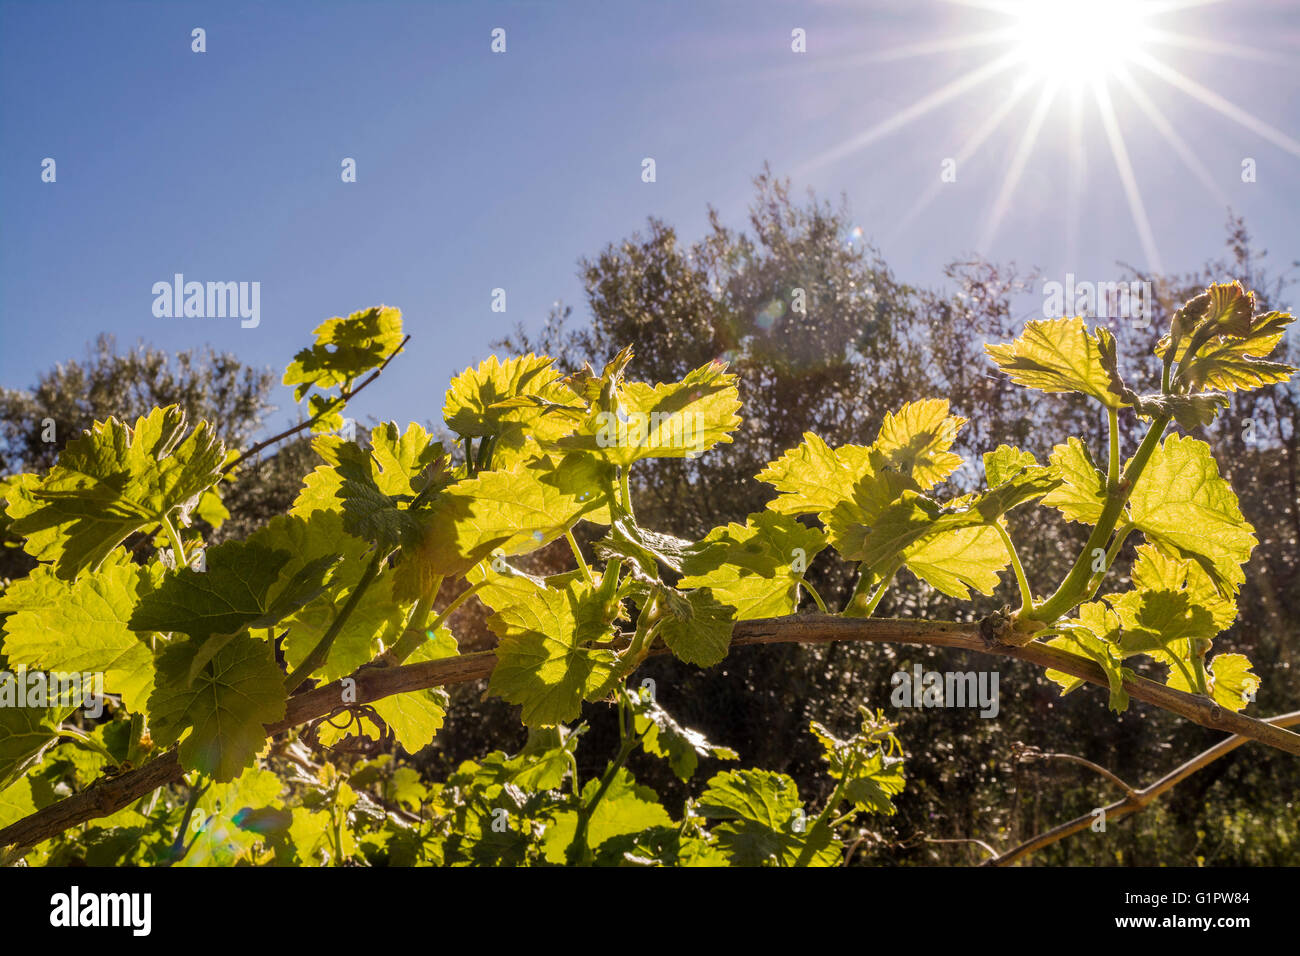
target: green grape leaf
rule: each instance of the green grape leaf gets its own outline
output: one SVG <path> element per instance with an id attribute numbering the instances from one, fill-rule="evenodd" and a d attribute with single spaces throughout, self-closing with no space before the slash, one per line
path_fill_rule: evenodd
<path id="1" fill-rule="evenodd" d="M 202 493 L 192 513 L 214 529 L 219 529 L 230 516 L 230 512 L 226 507 L 219 492 L 219 485 L 213 485 Z"/>
<path id="2" fill-rule="evenodd" d="M 330 587 L 351 587 L 363 575 L 368 549 L 366 542 L 346 532 L 341 512 L 332 510 L 316 510 L 305 516 L 293 513 L 275 516 L 247 539 L 247 544 L 288 554 L 290 559 L 281 567 L 273 593 L 277 593 L 306 566 L 323 557 L 335 556 L 338 560 Z"/>
<path id="3" fill-rule="evenodd" d="M 1058 509 L 1068 520 L 1085 524 L 1095 524 L 1099 519 L 1106 501 L 1105 475 L 1097 466 L 1087 446 L 1077 438 L 1071 436 L 1065 444 L 1055 446 L 1049 458 L 1050 472 L 1063 482 L 1043 498 L 1041 504 Z"/>
<path id="4" fill-rule="evenodd" d="M 582 581 L 571 581 L 565 589 L 537 591 L 518 603 L 498 610 L 487 622 L 500 639 L 495 652 L 498 660 L 489 681 L 489 692 L 521 706 L 523 722 L 529 726 L 548 726 L 576 719 L 583 699 L 596 699 L 606 693 L 616 672 L 617 656 L 609 649 L 588 647 L 589 642 L 612 640 L 611 619 L 603 595 Z"/>
<path id="5" fill-rule="evenodd" d="M 1261 684 L 1260 678 L 1253 672 L 1251 662 L 1242 654 L 1219 654 L 1210 660 L 1208 667 L 1212 696 L 1216 702 L 1235 712 L 1243 710 L 1249 702 L 1253 702 Z"/>
<path id="6" fill-rule="evenodd" d="M 141 597 L 130 618 L 130 628 L 139 631 L 180 632 L 200 639 L 237 634 L 246 629 L 271 627 L 324 592 L 330 571 L 338 560 L 338 555 L 324 555 L 303 564 L 291 578 L 281 583 L 279 574 L 293 555 L 246 542 L 228 541 L 207 551 L 207 571 L 201 572 L 186 568 L 164 579 L 155 590 Z"/>
<path id="7" fill-rule="evenodd" d="M 684 781 L 688 780 L 694 775 L 700 757 L 735 761 L 740 756 L 730 748 L 713 745 L 699 732 L 679 725 L 645 690 L 631 697 L 635 733 L 640 736 L 640 745 L 645 752 L 665 759 L 678 777 Z"/>
<path id="8" fill-rule="evenodd" d="M 1295 318 L 1289 313 L 1271 312 L 1257 318 L 1247 336 L 1237 337 L 1225 335 L 1212 340 L 1200 348 L 1194 358 L 1181 366 L 1182 375 L 1190 388 L 1206 388 L 1228 391 L 1256 388 L 1288 381 L 1297 369 L 1292 365 L 1264 359 L 1281 340 L 1286 328 Z"/>
<path id="9" fill-rule="evenodd" d="M 870 462 L 870 450 L 868 446 L 848 445 L 833 450 L 814 432 L 805 432 L 802 443 L 765 467 L 757 476 L 758 480 L 772 485 L 780 494 L 767 505 L 770 510 L 791 515 L 815 513 L 824 516 L 842 502 L 853 498 L 855 486 L 865 475 L 873 472 Z"/>
<path id="10" fill-rule="evenodd" d="M 722 821 L 710 830 L 720 849 L 738 866 L 792 865 L 833 866 L 839 862 L 841 849 L 828 826 L 806 820 L 796 783 L 786 775 L 764 770 L 740 770 L 720 773 L 711 778 L 697 805 L 698 812 L 707 819 Z"/>
<path id="11" fill-rule="evenodd" d="M 599 556 L 606 559 L 626 559 L 634 562 L 647 577 L 656 578 L 660 576 L 660 564 L 681 574 L 683 568 L 683 562 L 699 548 L 696 543 L 670 535 L 639 527 L 631 516 L 624 515 L 613 519 L 609 535 L 595 544 L 595 550 Z"/>
<path id="12" fill-rule="evenodd" d="M 1109 708 L 1118 714 L 1128 708 L 1129 696 L 1123 685 L 1124 680 L 1135 676 L 1131 670 L 1122 666 L 1117 642 L 1120 624 L 1118 615 L 1099 601 L 1080 605 L 1078 618 L 1064 622 L 1061 627 L 1066 632 L 1045 642 L 1048 646 L 1060 648 L 1092 660 L 1100 666 L 1107 676 L 1109 688 Z M 1082 679 L 1049 668 L 1045 673 L 1046 677 L 1061 686 L 1063 695 L 1086 683 Z"/>
<path id="13" fill-rule="evenodd" d="M 488 562 L 482 562 L 467 572 L 465 579 L 470 585 L 479 585 L 475 597 L 488 608 L 495 611 L 526 601 L 535 591 L 547 589 L 564 589 L 570 581 L 575 580 L 581 576 L 581 572 L 569 572 L 544 578 L 522 572 L 503 560 Z"/>
<path id="14" fill-rule="evenodd" d="M 553 358 L 531 354 L 501 362 L 494 355 L 453 379 L 447 392 L 443 412 L 448 427 L 459 436 L 477 438 L 495 437 L 501 450 L 520 452 L 530 439 L 539 442 L 552 442 L 569 433 L 586 414 L 587 409 L 576 394 L 567 386 L 553 366 Z"/>
<path id="15" fill-rule="evenodd" d="M 1132 404 L 1137 413 L 1147 419 L 1165 416 L 1171 416 L 1182 430 L 1188 431 L 1212 423 L 1220 410 L 1229 407 L 1229 397 L 1222 392 L 1208 391 L 1189 395 L 1178 394 L 1133 396 Z"/>
<path id="16" fill-rule="evenodd" d="M 560 787 L 571 768 L 571 758 L 575 757 L 580 734 L 560 725 L 552 727 L 529 728 L 526 743 L 519 753 L 509 758 L 497 751 L 484 759 L 485 766 L 496 757 L 500 761 L 501 781 L 513 783 L 527 791 L 544 791 Z"/>
<path id="17" fill-rule="evenodd" d="M 353 313 L 346 318 L 336 317 L 327 320 L 316 328 L 314 344 L 298 352 L 283 376 L 283 384 L 295 386 L 295 401 L 301 401 L 312 387 L 323 390 L 335 387 L 345 388 L 363 374 L 379 367 L 396 351 L 403 340 L 401 313 L 398 309 L 380 306 Z"/>
<path id="18" fill-rule="evenodd" d="M 1138 545 L 1131 575 L 1134 587 L 1139 590 L 1186 592 L 1190 604 L 1205 608 L 1211 615 L 1216 632 L 1226 630 L 1237 618 L 1237 606 L 1235 600 L 1221 596 L 1208 576 L 1198 563 L 1169 557 L 1150 544 Z"/>
<path id="19" fill-rule="evenodd" d="M 40 761 L 45 751 L 57 743 L 58 737 L 53 728 L 72 712 L 72 708 L 55 708 L 20 706 L 23 696 L 17 682 L 26 678 L 22 673 L 0 673 L 0 791 L 4 791 L 25 774 L 29 768 Z"/>
<path id="20" fill-rule="evenodd" d="M 887 412 L 877 438 L 870 448 L 870 460 L 875 471 L 896 471 L 913 478 L 920 490 L 926 490 L 945 479 L 964 463 L 960 456 L 949 451 L 966 419 L 949 414 L 948 399 L 927 399 L 906 404 L 896 412 Z"/>
<path id="21" fill-rule="evenodd" d="M 1288 325 L 1295 319 L 1292 315 L 1275 311 L 1255 316 L 1253 293 L 1246 293 L 1239 282 L 1213 284 L 1203 293 L 1190 300 L 1175 314 L 1170 333 L 1155 348 L 1156 355 L 1179 362 L 1177 383 L 1192 392 L 1205 388 L 1223 391 L 1257 388 L 1286 381 L 1296 371 L 1294 367 L 1267 359 L 1281 341 Z"/>
<path id="22" fill-rule="evenodd" d="M 130 534 L 156 527 L 169 515 L 185 525 L 203 493 L 218 480 L 225 453 L 222 444 L 205 421 L 185 435 L 185 415 L 178 405 L 154 409 L 131 428 L 113 418 L 95 424 L 81 437 L 68 442 L 56 464 L 43 479 L 25 478 L 9 488 L 7 513 L 13 520 L 9 532 L 25 537 L 24 548 L 39 560 L 55 562 L 56 574 L 68 580 L 87 568 L 94 569 Z"/>
<path id="23" fill-rule="evenodd" d="M 1123 655 L 1165 653 L 1186 661 L 1191 657 L 1192 640 L 1211 640 L 1218 630 L 1211 613 L 1205 608 L 1192 604 L 1186 592 L 1167 590 L 1142 590 L 1127 592 L 1107 599 L 1120 619 L 1121 631 L 1118 643 Z"/>
<path id="24" fill-rule="evenodd" d="M 879 714 L 874 716 L 864 707 L 859 710 L 862 718 L 860 730 L 846 740 L 838 739 L 817 721 L 810 722 L 810 730 L 823 747 L 823 759 L 828 763 L 828 773 L 833 779 L 844 782 L 842 798 L 861 811 L 891 816 L 896 810 L 891 801 L 904 789 L 903 757 L 893 755 L 899 749 L 890 724 Z"/>
<path id="25" fill-rule="evenodd" d="M 6 787 L 0 782 L 0 829 L 25 818 L 37 810 L 35 803 L 31 778 L 25 777 Z M 2 734 L 4 725 L 0 721 L 0 734 Z M 3 743 L 0 743 L 0 752 L 3 752 Z"/>
<path id="26" fill-rule="evenodd" d="M 728 651 L 735 620 L 735 608 L 721 602 L 710 588 L 701 588 L 684 593 L 684 600 L 668 602 L 662 618 L 659 634 L 677 659 L 703 667 L 710 667 L 724 659 Z"/>
<path id="27" fill-rule="evenodd" d="M 275 773 L 254 767 L 230 782 L 210 784 L 198 800 L 191 820 L 192 832 L 185 835 L 189 852 L 174 865 L 185 867 L 216 866 L 233 866 L 248 859 L 252 849 L 268 835 L 270 823 L 276 819 L 262 812 L 278 805 L 283 785 Z M 290 817 L 286 811 L 283 822 L 288 825 Z M 260 822 L 256 829 L 252 825 L 254 821 Z"/>
<path id="28" fill-rule="evenodd" d="M 419 524 L 407 509 L 412 498 L 432 481 L 441 486 L 448 478 L 438 469 L 445 452 L 419 424 L 411 423 L 403 434 L 393 422 L 379 425 L 371 430 L 369 450 L 334 436 L 319 436 L 312 447 L 326 463 L 309 474 L 290 513 L 305 518 L 319 511 L 342 511 L 347 531 L 360 538 L 392 546 L 415 533 Z"/>
<path id="29" fill-rule="evenodd" d="M 1194 561 L 1204 570 L 1222 595 L 1235 594 L 1245 577 L 1242 568 L 1256 544 L 1253 527 L 1242 517 L 1236 495 L 1221 476 L 1208 444 L 1194 439 L 1171 434 L 1156 448 L 1137 481 L 1128 504 L 1131 523 L 1145 534 L 1148 540 L 1167 555 Z"/>
<path id="30" fill-rule="evenodd" d="M 394 734 L 397 740 L 408 753 L 414 754 L 430 744 L 442 726 L 450 700 L 446 690 L 436 687 L 393 695 L 374 702 L 371 706 Z M 439 629 L 432 638 L 411 654 L 407 664 L 453 657 L 458 654 L 458 644 L 449 630 L 444 627 Z"/>
<path id="31" fill-rule="evenodd" d="M 1040 467 L 1034 456 L 1015 447 L 1002 444 L 996 450 L 983 454 L 983 461 L 987 483 L 990 488 L 1002 485 L 1026 470 Z"/>
<path id="32" fill-rule="evenodd" d="M 390 647 L 400 636 L 405 626 L 407 606 L 393 597 L 394 575 L 382 574 L 372 581 L 333 640 L 325 661 L 312 675 L 327 682 L 346 676 L 375 658 L 381 645 Z M 325 635 L 351 596 L 351 587 L 332 590 L 296 612 L 285 623 L 290 627 L 283 645 L 284 657 L 291 668 L 297 668 Z"/>
<path id="33" fill-rule="evenodd" d="M 594 866 L 724 867 L 729 865 L 728 858 L 702 838 L 682 835 L 679 826 L 650 827 L 638 833 L 631 833 L 609 838 L 601 843 L 594 854 Z"/>
<path id="34" fill-rule="evenodd" d="M 962 600 L 970 600 L 970 588 L 987 595 L 992 593 L 998 584 L 1000 572 L 1009 564 L 1009 555 L 999 533 L 994 527 L 984 526 L 958 528 L 929 537 L 909 547 L 905 553 L 906 567 L 919 578 L 943 593 Z"/>
<path id="35" fill-rule="evenodd" d="M 725 363 L 712 362 L 689 373 L 681 382 L 670 384 L 625 383 L 611 398 L 614 408 L 595 402 L 578 429 L 554 442 L 553 447 L 566 451 L 585 451 L 612 465 L 625 467 L 641 459 L 696 457 L 719 443 L 731 443 L 731 435 L 742 423 L 736 412 L 740 407 L 735 375 L 725 373 Z"/>
<path id="36" fill-rule="evenodd" d="M 309 399 L 309 419 L 312 423 L 310 430 L 314 433 L 332 433 L 340 431 L 346 425 L 341 411 L 346 407 L 346 399 L 341 395 L 332 397 L 321 394 L 312 394 Z"/>
<path id="37" fill-rule="evenodd" d="M 562 534 L 580 519 L 605 506 L 610 475 L 608 467 L 587 455 L 570 455 L 554 465 L 547 459 L 516 463 L 509 468 L 482 473 L 445 489 L 437 496 L 423 526 L 422 540 L 408 559 L 419 571 L 450 576 L 462 574 L 495 551 L 508 556 L 534 551 Z"/>
<path id="38" fill-rule="evenodd" d="M 1017 384 L 1051 393 L 1076 392 L 1091 396 L 1109 408 L 1119 408 L 1125 403 L 1111 388 L 1111 379 L 1103 363 L 1103 356 L 1096 337 L 1087 330 L 1082 319 L 1078 317 L 1030 321 L 1021 336 L 1011 343 L 985 345 L 985 350 L 996 364 Z"/>
<path id="39" fill-rule="evenodd" d="M 619 768 L 611 779 L 608 788 L 593 812 L 588 824 L 587 845 L 596 849 L 608 840 L 631 834 L 638 834 L 650 828 L 672 825 L 672 821 L 654 790 L 638 784 L 626 768 Z M 566 862 L 569 848 L 575 838 L 578 820 L 576 811 L 563 811 L 556 814 L 554 822 L 547 827 L 543 840 L 544 855 L 549 862 L 560 864 Z M 592 779 L 583 787 L 582 798 L 584 802 L 592 802 L 601 780 Z"/>
<path id="40" fill-rule="evenodd" d="M 855 485 L 850 499 L 842 501 L 825 517 L 832 545 L 848 560 L 865 562 L 872 567 L 880 566 L 899 554 L 907 547 L 921 538 L 942 529 L 937 526 L 944 514 L 939 502 L 916 491 L 910 479 L 900 474 L 887 472 L 882 474 L 867 473 Z M 980 521 L 967 514 L 963 520 L 949 519 L 948 528 Z"/>
<path id="41" fill-rule="evenodd" d="M 685 573 L 677 585 L 682 589 L 709 587 L 719 601 L 736 609 L 736 621 L 793 614 L 798 603 L 801 572 L 796 567 L 806 569 L 828 542 L 822 530 L 806 527 L 792 516 L 772 511 L 750 514 L 744 524 L 733 523 L 713 529 L 701 540 L 693 553 L 686 554 L 679 569 Z"/>
<path id="42" fill-rule="evenodd" d="M 58 579 L 49 566 L 41 565 L 0 595 L 0 614 L 11 612 L 4 622 L 4 651 L 10 667 L 79 674 L 103 674 L 105 692 L 121 695 L 128 710 L 141 711 L 152 689 L 154 678 L 154 657 L 150 647 L 133 632 L 128 622 L 138 601 L 152 590 L 153 583 L 146 567 L 118 562 L 69 582 Z"/>
<path id="43" fill-rule="evenodd" d="M 1026 469 L 988 491 L 953 499 L 945 505 L 906 488 L 889 501 L 897 486 L 889 487 L 888 474 L 866 477 L 858 483 L 853 501 L 841 503 L 830 515 L 829 526 L 832 544 L 846 559 L 860 562 L 875 575 L 886 576 L 902 562 L 915 574 L 948 595 L 968 600 L 971 587 L 988 594 L 996 587 L 999 573 L 1010 563 L 1010 556 L 994 524 L 1010 509 L 1037 498 L 1056 486 L 1057 480 L 1044 468 Z"/>
<path id="44" fill-rule="evenodd" d="M 148 703 L 151 733 L 157 746 L 166 747 L 180 740 L 180 763 L 186 770 L 197 770 L 221 782 L 230 782 L 251 766 L 266 742 L 265 726 L 284 718 L 286 699 L 284 678 L 269 643 L 241 634 L 225 644 L 192 682 L 188 680 L 196 647 L 192 641 L 166 647 L 157 660 L 158 681 Z"/>

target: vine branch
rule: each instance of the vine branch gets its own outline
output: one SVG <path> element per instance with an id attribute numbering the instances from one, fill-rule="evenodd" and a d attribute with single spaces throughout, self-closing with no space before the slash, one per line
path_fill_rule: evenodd
<path id="1" fill-rule="evenodd" d="M 1114 822 L 1139 812 L 1156 799 L 1185 779 L 1244 744 L 1252 737 L 1237 734 L 1218 743 L 1192 758 L 1147 787 L 1137 790 L 1129 790 L 1125 797 L 1102 808 L 1106 822 Z M 1096 818 L 1095 810 L 1039 834 L 1000 854 L 994 854 L 980 865 L 1007 866 L 1043 848 L 1091 827 Z M 1274 727 L 1283 728 L 1300 724 L 1300 710 L 1273 717 L 1264 722 Z M 1102 771 L 1108 776 L 1129 788 L 1107 771 Z M 1088 763 L 1080 758 L 1070 758 L 1077 762 Z M 1053 754 L 1048 756 L 1066 757 L 1070 755 Z"/>
<path id="2" fill-rule="evenodd" d="M 312 417 L 273 436 L 255 444 L 221 468 L 221 475 L 227 474 L 247 459 L 252 457 L 262 450 L 309 427 L 337 407 L 332 405 Z M 412 336 L 407 334 L 392 353 L 364 380 L 354 390 L 340 390 L 340 406 L 350 401 L 372 382 L 376 380 L 396 355 L 400 353 Z"/>

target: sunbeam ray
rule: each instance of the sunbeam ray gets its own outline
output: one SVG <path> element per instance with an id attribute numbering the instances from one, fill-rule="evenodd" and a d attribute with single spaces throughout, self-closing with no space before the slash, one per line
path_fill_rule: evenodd
<path id="1" fill-rule="evenodd" d="M 1002 187 L 995 202 L 978 245 L 981 250 L 987 251 L 1010 204 L 1012 194 L 1017 186 L 1052 102 L 1060 84 L 1056 82 L 1050 82 L 1042 91 L 1013 159 L 1004 176 Z"/>
<path id="2" fill-rule="evenodd" d="M 1169 13 L 1197 7 L 1216 5 L 1225 2 L 1225 0 L 1163 0 L 1153 0 L 1151 2 L 1141 5 L 1138 11 L 1144 16 L 1159 16 Z"/>
<path id="3" fill-rule="evenodd" d="M 887 62 L 922 57 L 941 53 L 958 51 L 1010 41 L 1014 38 L 1015 30 L 1011 27 L 1007 27 L 947 38 L 926 43 L 919 43 L 887 50 L 875 51 L 850 58 L 854 64 L 874 62 Z"/>
<path id="4" fill-rule="evenodd" d="M 1071 89 L 1068 148 L 1068 176 L 1066 202 L 1066 262 L 1074 262 L 1077 254 L 1084 182 L 1087 174 L 1087 157 L 1083 135 L 1082 88 Z"/>
<path id="5" fill-rule="evenodd" d="M 830 149 L 804 163 L 797 173 L 802 174 L 827 163 L 833 162 L 861 149 L 880 138 L 904 126 L 1010 67 L 1019 58 L 1014 52 L 1005 54 L 977 69 L 969 72 L 924 97 L 909 107 L 844 143 Z"/>
<path id="6" fill-rule="evenodd" d="M 1018 14 L 1020 9 L 1014 0 L 944 0 L 952 5 L 963 6 L 995 12 L 1008 16 L 1014 16 Z"/>
<path id="7" fill-rule="evenodd" d="M 1033 83 L 1023 78 L 1004 99 L 995 111 L 987 117 L 979 127 L 967 140 L 953 157 L 958 171 L 997 128 L 1016 105 L 1032 87 Z M 912 221 L 934 200 L 945 183 L 936 179 L 931 184 L 906 213 L 894 224 L 892 235 L 901 234 Z"/>
<path id="8" fill-rule="evenodd" d="M 1115 75 L 1133 101 L 1149 119 L 1153 127 L 1157 130 L 1183 162 L 1201 182 L 1221 206 L 1229 206 L 1230 202 L 1201 160 L 1142 90 L 1126 69 L 1120 68 L 1115 71 Z"/>
<path id="9" fill-rule="evenodd" d="M 1147 261 L 1148 269 L 1159 275 L 1163 270 L 1153 234 L 1144 206 L 1118 121 L 1115 115 L 1109 92 L 1104 83 L 1094 85 L 1094 94 L 1100 116 L 1109 141 L 1111 151 Z"/>
<path id="10" fill-rule="evenodd" d="M 1300 143 L 1217 94 L 1195 82 L 1183 74 L 1149 55 L 1143 54 L 1132 57 L 1133 61 L 1198 101 L 1294 155 L 1300 157 Z"/>
<path id="11" fill-rule="evenodd" d="M 1147 31 L 1145 41 L 1186 49 L 1245 59 L 1255 62 L 1289 63 L 1288 59 L 1278 54 L 1245 45 L 1234 44 L 1163 30 L 1152 30 Z"/>

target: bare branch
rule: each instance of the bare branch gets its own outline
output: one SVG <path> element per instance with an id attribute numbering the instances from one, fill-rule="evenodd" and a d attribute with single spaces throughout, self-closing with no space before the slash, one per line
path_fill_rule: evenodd
<path id="1" fill-rule="evenodd" d="M 1191 759 L 1146 788 L 1130 792 L 1125 798 L 1101 808 L 1107 821 L 1114 822 L 1141 811 L 1150 803 L 1188 777 L 1247 742 L 1250 738 L 1240 735 L 1235 735 L 1222 741 Z M 1090 827 L 1096 818 L 1096 810 L 1037 835 L 1002 854 L 996 854 L 981 865 L 1002 866 L 1009 865 L 1043 848 Z M 1300 710 L 1270 718 L 1266 723 L 1280 728 L 1300 724 Z"/>
<path id="2" fill-rule="evenodd" d="M 998 851 L 985 841 L 973 838 L 938 838 L 926 837 L 924 842 L 936 844 L 973 844 L 978 846 L 987 852 L 992 857 L 998 857 Z"/>
<path id="3" fill-rule="evenodd" d="M 1074 763 L 1085 767 L 1104 777 L 1117 786 L 1127 795 L 1134 795 L 1135 789 L 1109 770 L 1085 758 L 1076 755 L 1064 753 L 1043 752 L 1033 748 L 1026 748 L 1019 757 L 1020 762 L 1028 762 L 1036 760 L 1059 760 Z"/>
<path id="4" fill-rule="evenodd" d="M 312 425 L 334 408 L 333 404 L 329 407 L 311 418 L 253 445 L 220 469 L 223 476 L 265 448 L 293 435 Z M 371 383 L 376 380 L 396 355 L 400 353 L 412 336 L 408 333 L 392 353 L 359 385 L 351 391 L 341 391 L 340 398 L 343 404 L 352 399 Z"/>

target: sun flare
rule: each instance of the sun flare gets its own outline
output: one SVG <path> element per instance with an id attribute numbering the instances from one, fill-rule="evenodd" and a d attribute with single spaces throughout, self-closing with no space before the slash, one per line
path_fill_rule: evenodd
<path id="1" fill-rule="evenodd" d="M 1142 5 L 1128 0 L 1024 0 L 1004 9 L 1013 19 L 1012 29 L 1016 52 L 1034 78 L 1055 78 L 1072 85 L 1092 84 L 1113 75 L 1115 70 L 1142 53 L 1148 31 Z"/>
<path id="2" fill-rule="evenodd" d="M 1184 12 L 1197 7 L 1227 6 L 1226 0 L 940 0 L 991 15 L 985 28 L 879 51 L 870 56 L 881 61 L 901 61 L 987 48 L 988 57 L 804 163 L 798 173 L 844 160 L 959 100 L 978 113 L 978 121 L 962 140 L 944 147 L 945 160 L 956 168 L 974 157 L 1001 129 L 1013 139 L 1000 186 L 981 220 L 977 249 L 987 251 L 1016 199 L 1022 176 L 1042 137 L 1057 137 L 1068 144 L 1067 195 L 1082 190 L 1088 152 L 1096 142 L 1109 151 L 1150 270 L 1163 269 L 1125 133 L 1142 122 L 1166 143 L 1170 152 L 1200 181 L 1215 204 L 1224 208 L 1230 202 L 1193 145 L 1195 138 L 1166 117 L 1162 90 L 1180 94 L 1294 156 L 1300 157 L 1300 141 L 1179 70 L 1176 57 L 1191 52 L 1188 62 L 1199 65 L 1209 57 L 1222 57 L 1253 64 L 1287 64 L 1279 55 L 1198 30 Z M 944 180 L 936 178 L 898 220 L 895 229 L 906 228 L 940 195 Z M 1064 215 L 1067 238 L 1078 232 L 1079 202 L 1067 200 Z M 845 61 L 856 68 L 861 58 Z"/>

